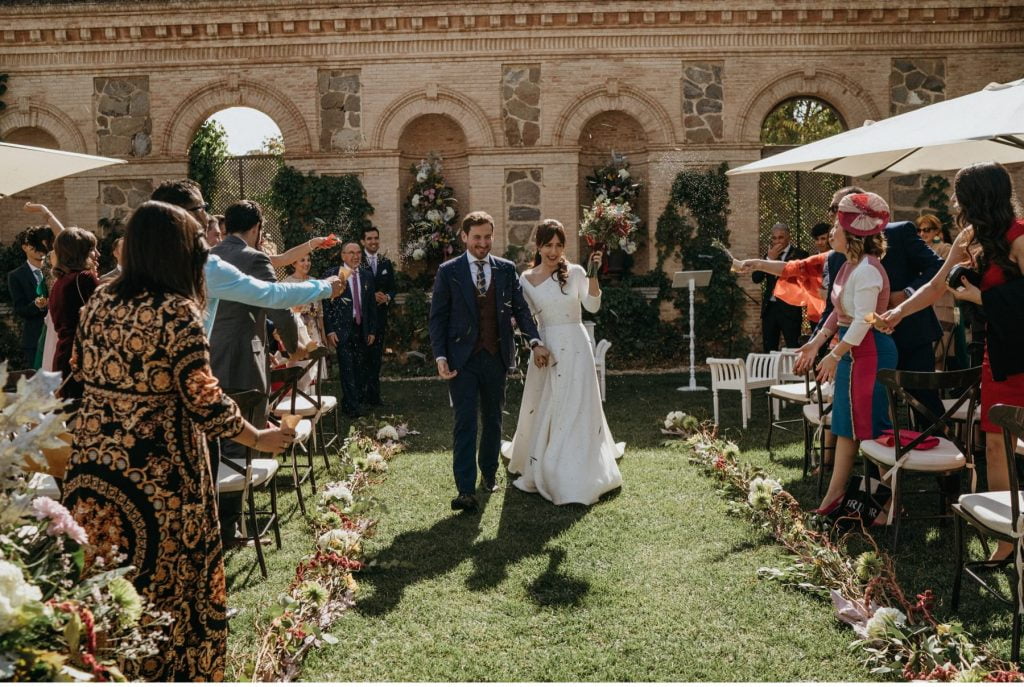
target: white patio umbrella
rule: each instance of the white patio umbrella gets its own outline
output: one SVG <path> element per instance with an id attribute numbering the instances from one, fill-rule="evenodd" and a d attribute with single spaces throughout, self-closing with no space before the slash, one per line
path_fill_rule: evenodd
<path id="1" fill-rule="evenodd" d="M 125 164 L 124 160 L 74 153 L 57 150 L 4 143 L 0 143 L 0 198 L 5 197 L 47 182 L 105 166 L 117 164 Z"/>
<path id="2" fill-rule="evenodd" d="M 1006 164 L 1024 161 L 1024 78 L 1007 84 L 990 84 L 980 91 L 932 105 L 876 122 L 867 122 L 861 127 L 792 149 L 728 171 L 730 175 L 779 171 L 809 171 L 871 178 L 881 175 L 903 175 L 957 169 L 973 163 L 992 160 Z"/>

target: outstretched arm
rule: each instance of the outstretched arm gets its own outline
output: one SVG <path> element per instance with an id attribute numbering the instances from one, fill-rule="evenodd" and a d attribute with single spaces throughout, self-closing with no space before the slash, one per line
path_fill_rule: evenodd
<path id="1" fill-rule="evenodd" d="M 57 217 L 44 205 L 30 202 L 26 202 L 24 209 L 26 212 L 43 214 L 47 224 L 54 232 L 54 239 L 64 231 L 64 227 Z"/>
<path id="2" fill-rule="evenodd" d="M 316 237 L 297 245 L 278 255 L 269 256 L 270 262 L 274 268 L 281 268 L 292 264 L 321 246 L 328 239 L 325 237 Z"/>
<path id="3" fill-rule="evenodd" d="M 283 283 L 263 281 L 245 274 L 229 263 L 221 260 L 216 256 L 210 255 L 204 269 L 207 283 L 207 291 L 210 297 L 271 309 L 282 309 L 302 305 L 331 296 L 332 286 L 328 280 L 311 280 L 304 282 L 295 282 Z"/>

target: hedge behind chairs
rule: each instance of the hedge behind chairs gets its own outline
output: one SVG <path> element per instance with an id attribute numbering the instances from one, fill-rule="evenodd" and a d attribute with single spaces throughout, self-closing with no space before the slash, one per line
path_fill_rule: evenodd
<path id="1" fill-rule="evenodd" d="M 952 607 L 955 612 L 959 605 L 962 577 L 964 572 L 1001 601 L 1011 606 L 1013 613 L 1011 649 L 1011 661 L 1018 662 L 1020 655 L 1021 621 L 1024 610 L 1024 595 L 1022 591 L 1022 576 L 1024 569 L 1022 558 L 1022 539 L 1024 535 L 1024 524 L 1021 520 L 1021 493 L 1015 464 L 1011 458 L 1009 473 L 1009 491 L 972 493 L 963 495 L 953 507 L 956 523 L 957 566 L 952 593 Z M 1013 555 L 1002 561 L 966 561 L 965 524 L 972 526 L 980 534 L 1013 544 Z M 1006 405 L 994 405 L 989 412 L 989 420 L 1001 428 L 1007 456 L 1014 456 L 1017 437 L 1024 435 L 1024 408 Z M 1013 564 L 1016 578 L 1011 585 L 1011 598 L 1007 599 L 977 573 L 982 570 L 992 570 L 1007 564 Z M 989 554 L 987 543 L 982 539 L 983 549 L 987 558 Z"/>
<path id="2" fill-rule="evenodd" d="M 893 549 L 896 547 L 902 515 L 904 490 L 900 472 L 914 472 L 931 474 L 940 479 L 941 512 L 936 516 L 918 516 L 923 517 L 946 517 L 950 505 L 949 494 L 941 489 L 943 478 L 951 477 L 966 469 L 972 470 L 971 486 L 973 491 L 976 479 L 972 449 L 973 441 L 973 426 L 969 425 L 964 436 L 958 434 L 954 417 L 966 403 L 968 417 L 973 413 L 978 401 L 981 373 L 981 367 L 966 370 L 930 373 L 895 370 L 880 370 L 877 377 L 888 393 L 890 413 L 893 420 L 894 446 L 888 446 L 877 440 L 863 441 L 860 446 L 864 461 L 865 475 L 868 475 L 868 461 L 874 462 L 884 471 L 883 480 L 891 479 L 892 498 L 887 523 L 893 525 Z M 937 416 L 907 390 L 955 390 L 958 394 L 956 400 L 941 416 Z M 907 406 L 917 412 L 930 425 L 913 440 L 908 439 L 899 410 L 901 406 Z M 937 439 L 939 444 L 932 449 L 920 450 L 919 445 L 930 437 Z"/>

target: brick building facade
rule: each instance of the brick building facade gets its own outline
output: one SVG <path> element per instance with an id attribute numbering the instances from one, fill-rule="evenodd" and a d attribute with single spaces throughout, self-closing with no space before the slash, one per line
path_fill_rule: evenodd
<path id="1" fill-rule="evenodd" d="M 761 157 L 761 122 L 777 104 L 795 96 L 812 96 L 830 103 L 848 127 L 1024 75 L 1024 5 L 1004 0 L 873 0 L 852 4 L 835 0 L 603 2 L 581 0 L 508 2 L 484 0 L 430 4 L 408 0 L 360 2 L 200 0 L 196 2 L 112 2 L 9 5 L 0 9 L 0 71 L 11 74 L 0 131 L 3 140 L 126 158 L 130 164 L 58 182 L 0 202 L 0 241 L 8 241 L 27 221 L 19 206 L 29 197 L 45 202 L 69 222 L 89 227 L 136 205 L 156 181 L 185 175 L 187 149 L 197 127 L 213 113 L 231 106 L 252 106 L 273 118 L 283 133 L 288 164 L 326 174 L 358 173 L 369 195 L 387 252 L 397 253 L 401 206 L 409 181 L 407 167 L 432 150 L 440 153 L 462 209 L 486 209 L 497 219 L 496 252 L 524 238 L 525 227 L 537 217 L 557 217 L 575 230 L 585 176 L 614 150 L 625 153 L 646 187 L 641 211 L 651 234 L 678 170 L 726 161 L 733 167 Z M 752 255 L 757 251 L 758 178 L 732 177 L 730 228 L 737 254 Z M 866 185 L 905 205 L 913 202 L 914 182 L 878 180 Z M 639 255 L 639 272 L 655 262 L 651 249 Z"/>

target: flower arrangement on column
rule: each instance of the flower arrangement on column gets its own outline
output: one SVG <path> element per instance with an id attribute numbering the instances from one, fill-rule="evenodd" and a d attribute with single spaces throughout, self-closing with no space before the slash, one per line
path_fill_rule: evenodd
<path id="1" fill-rule="evenodd" d="M 609 163 L 603 167 L 595 169 L 592 175 L 587 177 L 585 181 L 594 198 L 591 207 L 585 208 L 581 231 L 592 250 L 600 244 L 607 244 L 607 249 L 620 250 L 629 255 L 635 253 L 638 247 L 634 237 L 640 225 L 640 218 L 633 212 L 638 198 L 643 188 L 643 184 L 633 177 L 629 170 L 629 163 L 625 155 L 612 151 Z M 597 221 L 605 218 L 613 219 L 613 223 L 617 228 L 613 234 L 606 236 L 600 236 L 589 228 Z M 604 271 L 608 270 L 609 260 L 604 263 Z"/>
<path id="2" fill-rule="evenodd" d="M 404 263 L 438 264 L 451 257 L 457 249 L 456 236 L 457 201 L 454 196 L 454 190 L 447 185 L 442 170 L 442 159 L 432 152 L 427 158 L 412 166 L 411 170 L 415 177 L 404 206 L 405 240 L 401 255 Z"/>
<path id="3" fill-rule="evenodd" d="M 0 681 L 124 681 L 121 669 L 126 663 L 160 655 L 170 617 L 156 613 L 126 577 L 132 570 L 123 560 L 86 559 L 84 554 L 88 541 L 87 533 L 61 503 L 32 491 L 31 473 L 63 474 L 70 451 L 64 425 L 63 403 L 53 395 L 61 381 L 60 374 L 39 371 L 30 379 L 19 379 L 15 393 L 0 392 Z M 7 362 L 0 362 L 0 390 L 8 384 Z"/>

